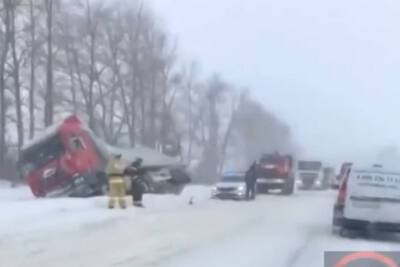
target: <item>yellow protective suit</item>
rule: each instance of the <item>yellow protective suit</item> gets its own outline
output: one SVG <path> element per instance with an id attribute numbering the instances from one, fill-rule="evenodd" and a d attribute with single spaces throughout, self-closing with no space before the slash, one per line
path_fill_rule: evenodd
<path id="1" fill-rule="evenodd" d="M 126 204 L 125 197 L 126 193 L 124 175 L 124 167 L 120 159 L 113 158 L 108 162 L 106 172 L 107 170 L 107 174 L 110 188 L 109 195 L 109 201 L 108 208 L 114 208 L 116 203 L 118 202 L 120 207 L 124 209 L 126 208 Z"/>

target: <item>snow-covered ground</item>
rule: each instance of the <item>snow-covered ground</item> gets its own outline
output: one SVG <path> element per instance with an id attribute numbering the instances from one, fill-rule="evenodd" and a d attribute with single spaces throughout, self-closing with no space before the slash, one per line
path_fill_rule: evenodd
<path id="1" fill-rule="evenodd" d="M 10 188 L 0 183 L 0 266 L 15 267 L 102 266 L 189 266 L 193 267 L 202 266 L 323 266 L 323 252 L 327 250 L 400 250 L 400 244 L 392 239 L 381 240 L 345 239 L 330 235 L 331 209 L 335 192 L 299 192 L 290 197 L 275 195 L 261 196 L 254 202 L 221 201 L 209 199 L 209 187 L 190 186 L 179 196 L 166 195 L 162 196 L 146 195 L 145 199 L 146 209 L 110 210 L 106 209 L 107 199 L 103 197 L 88 199 L 33 199 L 27 187 Z M 193 196 L 194 205 L 187 204 Z"/>

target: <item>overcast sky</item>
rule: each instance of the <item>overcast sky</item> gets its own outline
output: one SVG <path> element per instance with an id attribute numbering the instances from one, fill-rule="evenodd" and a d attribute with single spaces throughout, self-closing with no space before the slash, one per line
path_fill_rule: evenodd
<path id="1" fill-rule="evenodd" d="M 396 0 L 338 0 L 332 1 L 314 0 L 151 0 L 157 14 L 162 17 L 168 30 L 178 37 L 180 51 L 186 60 L 195 59 L 200 63 L 204 72 L 218 71 L 228 80 L 238 85 L 251 86 L 254 96 L 291 126 L 296 139 L 308 156 L 327 159 L 344 160 L 362 157 L 381 147 L 395 144 L 400 146 L 400 2 Z"/>

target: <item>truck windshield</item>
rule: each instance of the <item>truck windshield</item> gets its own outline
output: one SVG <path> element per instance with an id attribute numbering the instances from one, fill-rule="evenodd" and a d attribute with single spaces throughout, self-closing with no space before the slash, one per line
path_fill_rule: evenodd
<path id="1" fill-rule="evenodd" d="M 54 136 L 27 149 L 21 153 L 21 162 L 24 173 L 26 174 L 33 170 L 41 167 L 47 163 L 57 158 L 64 153 L 65 149 L 63 144 L 60 139 L 58 135 L 54 135 Z"/>
<path id="2" fill-rule="evenodd" d="M 231 175 L 229 176 L 223 176 L 221 180 L 223 182 L 243 182 L 244 180 L 244 176 L 238 175 L 231 176 Z"/>
<path id="3" fill-rule="evenodd" d="M 317 171 L 321 169 L 322 165 L 322 163 L 318 161 L 299 161 L 298 165 L 298 169 L 301 170 L 313 171 L 313 170 Z"/>

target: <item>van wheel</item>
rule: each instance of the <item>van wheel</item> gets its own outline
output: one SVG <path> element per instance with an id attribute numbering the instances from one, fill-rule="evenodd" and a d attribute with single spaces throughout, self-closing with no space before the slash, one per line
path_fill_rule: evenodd
<path id="1" fill-rule="evenodd" d="M 360 236 L 360 232 L 356 230 L 343 227 L 342 227 L 339 232 L 339 235 L 342 237 L 354 239 Z"/>
<path id="2" fill-rule="evenodd" d="M 340 235 L 341 228 L 337 226 L 333 225 L 332 224 L 331 233 L 336 236 Z"/>
<path id="3" fill-rule="evenodd" d="M 260 187 L 262 186 L 258 186 L 256 189 L 256 192 L 259 194 L 267 194 L 268 192 L 268 188 L 264 186 Z"/>

